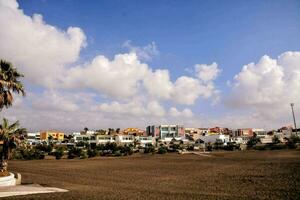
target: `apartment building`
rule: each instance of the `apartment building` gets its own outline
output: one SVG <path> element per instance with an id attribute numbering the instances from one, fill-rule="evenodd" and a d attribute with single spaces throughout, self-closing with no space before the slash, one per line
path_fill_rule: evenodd
<path id="1" fill-rule="evenodd" d="M 50 131 L 41 131 L 40 134 L 40 140 L 48 141 L 49 137 L 52 137 L 53 140 L 62 141 L 64 140 L 64 133 L 60 131 L 48 130 Z"/>
<path id="2" fill-rule="evenodd" d="M 173 138 L 177 140 L 181 140 L 181 139 L 185 138 L 185 134 L 184 127 L 180 125 L 161 125 L 157 126 L 151 125 L 153 126 L 149 126 L 146 128 L 146 132 L 147 136 L 151 136 L 162 140 L 163 141 L 171 141 Z"/>

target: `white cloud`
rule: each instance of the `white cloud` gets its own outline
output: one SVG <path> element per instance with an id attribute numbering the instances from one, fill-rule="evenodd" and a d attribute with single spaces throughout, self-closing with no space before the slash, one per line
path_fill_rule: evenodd
<path id="1" fill-rule="evenodd" d="M 163 123 L 169 120 L 168 111 L 163 107 L 170 101 L 181 104 L 192 105 L 200 98 L 215 98 L 217 91 L 213 82 L 219 73 L 218 68 L 213 64 L 209 69 L 216 71 L 199 79 L 199 73 L 191 76 L 181 76 L 171 81 L 171 71 L 164 69 L 155 69 L 142 61 L 148 61 L 160 54 L 154 41 L 144 47 L 133 46 L 129 40 L 123 45 L 131 52 L 116 55 L 113 59 L 109 59 L 103 55 L 98 55 L 90 61 L 80 64 L 80 52 L 86 45 L 86 37 L 83 31 L 77 27 L 72 27 L 62 30 L 43 21 L 42 15 L 36 14 L 28 16 L 20 9 L 16 0 L 0 0 L 0 26 L 5 28 L 0 29 L 0 57 L 12 62 L 25 76 L 25 80 L 36 86 L 43 86 L 38 88 L 44 92 L 33 92 L 27 87 L 28 94 L 25 100 L 17 97 L 13 108 L 4 111 L 11 118 L 20 117 L 21 121 L 33 128 L 54 128 L 65 127 L 71 131 L 83 126 L 101 127 L 101 125 L 108 127 L 118 123 L 125 126 L 153 122 Z M 192 111 L 187 108 L 180 111 L 176 110 L 181 114 L 176 119 L 180 121 L 193 116 Z M 104 95 L 111 103 L 106 103 L 101 102 Z M 94 100 L 95 94 L 99 100 Z"/>
<path id="2" fill-rule="evenodd" d="M 221 72 L 222 71 L 218 68 L 218 64 L 214 62 L 210 65 L 202 64 L 196 64 L 195 66 L 195 70 L 198 78 L 205 83 L 210 82 L 216 79 L 217 77 Z"/>
<path id="3" fill-rule="evenodd" d="M 123 47 L 128 49 L 131 52 L 136 53 L 139 59 L 147 61 L 152 60 L 152 58 L 159 55 L 159 52 L 155 43 L 156 42 L 151 42 L 151 43 L 143 47 L 134 46 L 130 40 L 126 40 L 128 41 L 124 42 Z"/>
<path id="4" fill-rule="evenodd" d="M 203 94 L 203 87 L 200 83 L 198 79 L 193 78 L 185 76 L 182 76 L 177 79 L 174 85 L 174 90 L 172 96 L 175 101 L 182 104 L 193 105 L 196 100 L 199 96 L 199 95 Z"/>
<path id="5" fill-rule="evenodd" d="M 260 123 L 259 121 L 268 122 L 273 125 L 280 126 L 286 124 L 290 121 L 292 121 L 290 107 L 290 103 L 294 101 L 295 105 L 296 113 L 300 113 L 300 101 L 300 52 L 285 52 L 276 59 L 271 58 L 266 55 L 261 58 L 258 63 L 251 63 L 243 67 L 242 71 L 235 76 L 232 85 L 232 92 L 226 102 L 232 107 L 247 111 L 250 113 L 255 114 L 256 117 L 251 120 Z"/>
<path id="6" fill-rule="evenodd" d="M 53 26 L 46 24 L 43 20 L 41 15 L 36 14 L 31 17 L 24 15 L 23 11 L 18 8 L 18 4 L 16 1 L 2 0 L 0 2 L 0 26 L 2 27 L 0 33 L 0 57 L 6 59 L 16 64 L 25 75 L 26 73 L 26 78 L 32 82 L 43 86 L 52 87 L 57 84 L 57 80 L 64 72 L 64 66 L 77 60 L 80 52 L 81 48 L 85 46 L 85 41 L 86 37 L 81 29 L 76 27 L 69 27 L 65 32 Z"/>
<path id="7" fill-rule="evenodd" d="M 173 117 L 179 117 L 188 118 L 193 117 L 194 114 L 193 113 L 190 109 L 186 108 L 184 110 L 180 111 L 176 108 L 175 107 L 171 107 L 169 111 L 169 115 Z"/>
<path id="8" fill-rule="evenodd" d="M 171 94 L 173 90 L 173 84 L 170 79 L 169 72 L 168 70 L 163 70 L 159 69 L 152 72 L 150 71 L 144 79 L 144 81 L 143 79 L 144 85 L 150 95 L 158 98 L 165 99 L 170 99 Z"/>
<path id="9" fill-rule="evenodd" d="M 148 103 L 143 102 L 139 100 L 135 100 L 123 103 L 122 103 L 115 101 L 114 101 L 110 103 L 104 103 L 100 104 L 99 109 L 104 112 L 113 114 L 122 115 L 130 115 L 139 117 L 146 116 L 153 116 L 162 117 L 165 115 L 165 111 L 163 107 L 156 101 L 151 101 Z"/>
<path id="10" fill-rule="evenodd" d="M 108 95 L 113 97 L 126 98 L 130 97 L 136 94 L 138 90 L 139 86 L 139 82 L 145 77 L 148 72 L 148 66 L 140 62 L 137 58 L 136 53 L 131 53 L 127 54 L 122 54 L 116 55 L 112 62 L 103 56 L 98 56 L 94 58 L 92 62 L 82 66 L 75 67 L 70 69 L 68 73 L 64 80 L 65 87 L 70 88 L 91 88 Z"/>

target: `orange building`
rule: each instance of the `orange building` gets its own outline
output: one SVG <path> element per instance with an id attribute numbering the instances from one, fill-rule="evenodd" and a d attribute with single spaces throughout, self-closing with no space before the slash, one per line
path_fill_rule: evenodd
<path id="1" fill-rule="evenodd" d="M 41 131 L 40 134 L 40 140 L 48 140 L 49 136 L 53 136 L 52 137 L 53 140 L 57 140 L 61 141 L 64 140 L 64 133 L 59 131 Z"/>
<path id="2" fill-rule="evenodd" d="M 127 128 L 125 129 L 121 132 L 125 135 L 128 135 L 141 136 L 145 134 L 145 131 L 142 130 L 137 128 Z"/>

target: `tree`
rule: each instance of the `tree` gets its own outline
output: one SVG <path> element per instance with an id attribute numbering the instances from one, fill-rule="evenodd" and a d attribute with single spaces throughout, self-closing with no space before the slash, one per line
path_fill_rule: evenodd
<path id="1" fill-rule="evenodd" d="M 0 110 L 1 110 L 5 107 L 7 108 L 12 105 L 13 100 L 13 96 L 12 93 L 15 92 L 19 94 L 20 92 L 24 97 L 25 93 L 25 92 L 23 84 L 19 81 L 19 78 L 23 77 L 23 75 L 17 71 L 17 69 L 12 66 L 12 64 L 3 60 L 0 60 Z"/>
<path id="2" fill-rule="evenodd" d="M 261 138 L 258 138 L 256 133 L 254 133 L 252 137 L 248 140 L 247 145 L 248 147 L 252 147 L 256 145 L 256 144 L 261 142 L 260 139 Z"/>
<path id="3" fill-rule="evenodd" d="M 279 137 L 276 135 L 274 135 L 272 139 L 272 141 L 275 145 L 276 144 L 280 143 Z"/>
<path id="4" fill-rule="evenodd" d="M 3 175 L 8 174 L 7 167 L 7 162 L 10 157 L 11 151 L 12 149 L 17 147 L 17 143 L 21 142 L 20 141 L 20 139 L 26 131 L 27 130 L 23 128 L 19 128 L 19 123 L 18 121 L 12 124 L 9 124 L 8 120 L 4 118 L 2 123 L 0 126 L 0 141 L 2 141 L 2 149 L 0 157 L 0 173 L 5 174 Z"/>
<path id="5" fill-rule="evenodd" d="M 19 80 L 23 75 L 17 71 L 17 69 L 10 63 L 4 60 L 0 60 L 0 112 L 4 107 L 7 108 L 12 106 L 13 98 L 13 92 L 20 94 L 20 93 L 25 97 L 25 92 L 23 84 Z M 20 135 L 27 131 L 24 128 L 20 129 L 18 121 L 10 125 L 9 124 L 7 119 L 3 119 L 3 122 L 0 127 L 0 140 L 2 144 L 2 149 L 0 157 L 0 172 L 3 175 L 9 175 L 7 168 L 7 161 L 10 155 L 11 149 L 17 145 L 15 144 L 19 141 Z"/>

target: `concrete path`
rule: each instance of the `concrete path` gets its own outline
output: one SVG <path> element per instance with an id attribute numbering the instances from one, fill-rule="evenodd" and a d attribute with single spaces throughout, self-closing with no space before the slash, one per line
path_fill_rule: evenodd
<path id="1" fill-rule="evenodd" d="M 24 185 L 10 186 L 0 187 L 0 198 L 3 197 L 13 196 L 22 195 L 34 194 L 45 193 L 64 192 L 68 192 L 68 190 L 58 188 L 50 187 L 43 187 L 37 184 L 31 184 L 29 185 Z"/>

